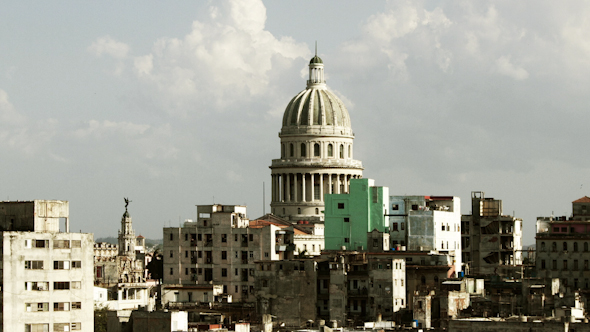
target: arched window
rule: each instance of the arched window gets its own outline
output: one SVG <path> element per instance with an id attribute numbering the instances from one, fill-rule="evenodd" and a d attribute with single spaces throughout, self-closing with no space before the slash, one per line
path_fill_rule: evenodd
<path id="1" fill-rule="evenodd" d="M 328 157 L 333 157 L 333 146 L 334 145 L 330 144 L 328 146 Z"/>
<path id="2" fill-rule="evenodd" d="M 576 242 L 574 242 L 573 247 L 573 251 L 576 252 L 578 251 L 578 243 Z"/>
<path id="3" fill-rule="evenodd" d="M 351 145 L 348 145 L 348 158 L 352 158 L 351 147 Z"/>
<path id="4" fill-rule="evenodd" d="M 340 158 L 343 159 L 344 157 L 344 145 L 340 145 Z"/>
<path id="5" fill-rule="evenodd" d="M 301 208 L 298 208 L 297 211 L 298 214 L 301 214 Z"/>
<path id="6" fill-rule="evenodd" d="M 294 155 L 294 146 L 291 142 L 290 147 L 290 157 L 293 157 Z"/>
<path id="7" fill-rule="evenodd" d="M 541 251 L 545 251 L 546 249 L 545 242 L 541 242 Z"/>
<path id="8" fill-rule="evenodd" d="M 553 242 L 552 245 L 552 250 L 553 252 L 557 251 L 557 247 L 556 242 Z"/>
<path id="9" fill-rule="evenodd" d="M 314 146 L 314 156 L 319 157 L 320 155 L 320 145 L 317 143 L 315 143 Z"/>
<path id="10" fill-rule="evenodd" d="M 306 157 L 306 147 L 305 143 L 302 143 L 301 146 L 301 157 Z"/>
<path id="11" fill-rule="evenodd" d="M 285 144 L 281 144 L 281 158 L 284 158 L 285 156 Z"/>
<path id="12" fill-rule="evenodd" d="M 563 251 L 567 251 L 568 249 L 568 247 L 567 242 L 563 242 Z"/>
<path id="13" fill-rule="evenodd" d="M 315 214 L 319 214 L 319 208 L 315 208 Z"/>

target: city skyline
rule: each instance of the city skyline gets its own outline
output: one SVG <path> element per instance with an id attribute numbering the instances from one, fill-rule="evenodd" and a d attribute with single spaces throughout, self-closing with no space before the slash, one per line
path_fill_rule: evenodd
<path id="1" fill-rule="evenodd" d="M 335 92 L 348 108 L 355 137 L 355 158 L 363 162 L 363 176 L 390 188 L 390 195 L 459 195 L 463 213 L 470 213 L 470 191 L 479 191 L 504 202 L 504 212 L 523 219 L 525 246 L 534 243 L 536 216 L 570 215 L 572 201 L 587 195 L 588 157 L 583 153 L 588 112 L 590 33 L 589 6 L 582 2 L 464 3 L 456 1 L 423 2 L 263 2 L 251 0 L 178 4 L 174 6 L 153 2 L 118 4 L 108 8 L 102 4 L 69 2 L 29 5 L 14 1 L 2 4 L 0 38 L 0 164 L 3 171 L 2 200 L 63 199 L 72 203 L 70 215 L 76 227 L 100 237 L 114 235 L 124 211 L 123 196 L 133 200 L 129 207 L 137 234 L 160 239 L 162 229 L 196 217 L 196 204 L 246 204 L 251 220 L 270 210 L 270 162 L 280 156 L 279 137 L 282 114 L 290 99 L 305 87 L 308 62 L 318 41 L 318 54 L 324 61 L 328 88 Z M 267 198 L 263 205 L 263 181 Z"/>

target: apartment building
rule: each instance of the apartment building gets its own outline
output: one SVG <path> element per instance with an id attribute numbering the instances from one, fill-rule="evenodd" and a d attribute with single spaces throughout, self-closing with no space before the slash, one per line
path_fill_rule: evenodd
<path id="1" fill-rule="evenodd" d="M 433 251 L 450 256 L 451 262 L 454 269 L 451 273 L 457 275 L 462 269 L 461 244 L 461 227 L 460 198 L 452 196 L 437 196 L 406 195 L 402 196 L 389 196 L 389 230 L 391 247 L 398 250 L 402 249 L 410 251 Z"/>
<path id="2" fill-rule="evenodd" d="M 536 247 L 536 266 L 539 278 L 559 278 L 563 286 L 572 289 L 590 289 L 590 197 L 586 196 L 572 202 L 572 216 L 562 216 L 538 217 L 537 222 Z"/>
<path id="3" fill-rule="evenodd" d="M 255 260 L 280 260 L 292 258 L 295 247 L 293 243 L 293 226 L 280 224 L 262 220 L 249 220 L 246 216 L 246 206 L 214 204 L 216 205 L 197 205 L 197 221 L 185 221 L 182 227 L 163 228 L 164 240 L 163 250 L 164 270 L 164 285 L 190 285 L 211 283 L 222 286 L 222 295 L 218 295 L 215 300 L 221 300 L 239 302 L 254 302 L 254 284 Z M 197 301 L 187 296 L 187 303 Z"/>
<path id="4" fill-rule="evenodd" d="M 502 200 L 486 197 L 483 191 L 473 191 L 472 196 L 472 214 L 461 216 L 461 234 L 463 262 L 467 267 L 468 273 L 472 275 L 482 275 L 491 274 L 510 275 L 518 271 L 514 268 L 522 264 L 522 219 L 503 214 Z"/>
<path id="5" fill-rule="evenodd" d="M 93 331 L 93 234 L 69 233 L 69 205 L 68 201 L 46 200 L 35 200 L 20 202 L 0 202 L 0 226 L 2 239 L 0 273 L 1 286 L 0 303 L 2 310 L 0 331 L 18 332 L 61 331 Z"/>
<path id="6" fill-rule="evenodd" d="M 374 180 L 370 179 L 351 179 L 349 193 L 331 194 L 325 194 L 325 248 L 328 250 L 366 250 L 368 247 L 367 238 L 367 234 L 374 230 L 381 232 L 388 232 L 386 216 L 388 213 L 388 205 L 389 189 L 386 187 L 379 187 L 374 185 Z"/>

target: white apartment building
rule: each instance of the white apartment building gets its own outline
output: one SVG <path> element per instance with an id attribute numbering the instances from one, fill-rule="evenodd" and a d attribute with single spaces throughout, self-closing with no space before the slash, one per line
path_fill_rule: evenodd
<path id="1" fill-rule="evenodd" d="M 411 251 L 432 251 L 451 255 L 456 274 L 462 270 L 461 239 L 461 223 L 460 198 L 452 196 L 390 196 L 390 209 L 389 219 L 391 248 L 403 247 Z"/>
<path id="2" fill-rule="evenodd" d="M 0 226 L 2 239 L 0 273 L 1 283 L 0 303 L 2 307 L 0 331 L 14 332 L 93 331 L 93 234 L 69 233 L 69 205 L 67 201 L 58 201 L 36 200 L 23 202 L 0 202 Z M 65 232 L 60 232 L 60 221 L 64 221 Z"/>
<path id="3" fill-rule="evenodd" d="M 197 222 L 188 221 L 181 227 L 163 228 L 164 242 L 163 246 L 164 282 L 165 286 L 178 285 L 214 284 L 222 286 L 223 293 L 216 300 L 224 299 L 229 301 L 252 302 L 256 300 L 254 294 L 254 278 L 255 260 L 279 260 L 292 258 L 295 247 L 293 243 L 293 226 L 280 224 L 262 220 L 251 221 L 246 218 L 246 206 L 222 205 L 197 205 Z M 185 303 L 200 302 L 195 297 L 187 295 Z"/>

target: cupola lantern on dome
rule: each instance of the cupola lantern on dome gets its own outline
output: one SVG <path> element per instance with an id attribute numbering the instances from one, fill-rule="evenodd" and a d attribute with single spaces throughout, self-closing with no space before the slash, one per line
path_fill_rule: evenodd
<path id="1" fill-rule="evenodd" d="M 324 73 L 324 63 L 318 55 L 316 45 L 316 53 L 309 62 L 309 77 L 306 88 L 291 99 L 284 112 L 282 126 L 279 136 L 281 141 L 281 159 L 273 159 L 271 167 L 272 187 L 271 212 L 292 221 L 305 220 L 323 223 L 324 194 L 348 193 L 350 179 L 362 177 L 362 162 L 353 159 L 353 145 L 354 135 L 352 131 L 349 113 L 340 99 L 326 87 Z"/>

